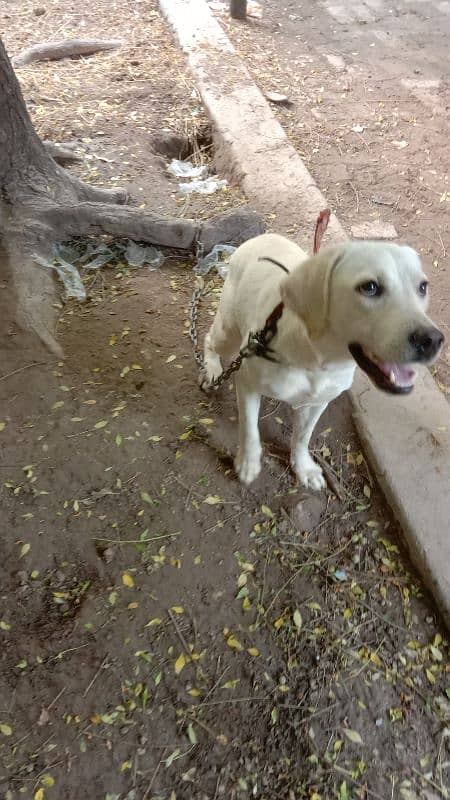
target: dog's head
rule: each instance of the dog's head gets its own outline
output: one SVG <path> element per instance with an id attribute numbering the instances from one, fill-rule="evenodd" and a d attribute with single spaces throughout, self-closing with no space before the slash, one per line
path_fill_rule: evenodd
<path id="1" fill-rule="evenodd" d="M 443 335 L 426 314 L 428 303 L 428 283 L 418 255 L 411 247 L 375 242 L 351 242 L 322 250 L 319 254 L 305 260 L 281 282 L 281 293 L 284 304 L 301 318 L 311 338 L 317 340 L 326 335 L 349 350 L 354 359 L 378 387 L 388 392 L 405 394 L 412 390 L 415 376 L 414 363 L 431 364 L 438 356 L 444 339 Z"/>

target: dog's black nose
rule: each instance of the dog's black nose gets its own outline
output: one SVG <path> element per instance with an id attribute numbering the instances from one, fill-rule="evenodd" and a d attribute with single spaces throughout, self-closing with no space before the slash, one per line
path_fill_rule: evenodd
<path id="1" fill-rule="evenodd" d="M 434 357 L 438 352 L 444 340 L 444 337 L 440 330 L 434 327 L 417 329 L 409 335 L 409 341 L 414 351 L 415 356 L 417 360 L 428 360 Z"/>

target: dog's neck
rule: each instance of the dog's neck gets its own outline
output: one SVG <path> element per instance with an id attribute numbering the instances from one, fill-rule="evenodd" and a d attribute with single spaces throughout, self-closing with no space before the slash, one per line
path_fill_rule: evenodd
<path id="1" fill-rule="evenodd" d="M 346 344 L 338 340 L 334 334 L 328 331 L 312 339 L 306 326 L 298 316 L 288 308 L 285 307 L 281 318 L 278 323 L 278 330 L 272 346 L 279 361 L 294 366 L 312 369 L 325 369 L 337 366 L 348 367 L 355 364 Z"/>

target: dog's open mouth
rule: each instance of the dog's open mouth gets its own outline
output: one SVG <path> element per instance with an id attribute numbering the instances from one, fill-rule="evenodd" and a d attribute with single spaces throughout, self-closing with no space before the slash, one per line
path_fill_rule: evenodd
<path id="1" fill-rule="evenodd" d="M 351 343 L 349 347 L 350 352 L 358 365 L 368 376 L 377 387 L 384 391 L 395 394 L 407 394 L 411 392 L 413 388 L 416 375 L 416 370 L 408 363 L 396 363 L 383 361 L 356 343 Z"/>

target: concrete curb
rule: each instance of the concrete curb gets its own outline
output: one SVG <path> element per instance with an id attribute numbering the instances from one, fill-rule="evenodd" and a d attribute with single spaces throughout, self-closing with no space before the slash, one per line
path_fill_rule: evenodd
<path id="1" fill-rule="evenodd" d="M 204 0 L 158 0 L 185 53 L 204 104 L 213 124 L 218 166 L 238 180 L 255 210 L 272 215 L 274 229 L 280 230 L 275 221 L 278 214 L 294 221 L 299 232 L 296 238 L 300 245 L 311 251 L 311 237 L 318 212 L 326 206 L 326 201 L 259 90 Z M 350 393 L 354 408 L 357 427 L 376 475 L 402 527 L 411 556 L 440 607 L 446 623 L 450 628 L 450 407 L 428 372 L 424 372 L 410 398 L 394 398 L 383 394 L 373 387 L 363 374 L 359 373 Z M 348 239 L 338 220 L 332 215 L 327 235 L 334 241 Z"/>

